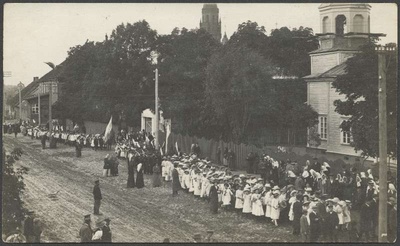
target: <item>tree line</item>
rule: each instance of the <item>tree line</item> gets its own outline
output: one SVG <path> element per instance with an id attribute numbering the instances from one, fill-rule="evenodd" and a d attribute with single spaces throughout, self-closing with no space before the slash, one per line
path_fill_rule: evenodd
<path id="1" fill-rule="evenodd" d="M 268 37 L 264 27 L 250 21 L 241 24 L 224 46 L 203 29 L 175 28 L 169 35 L 160 35 L 144 20 L 132 24 L 128 23 L 119 25 L 101 42 L 88 41 L 84 44 L 70 48 L 67 59 L 62 63 L 64 71 L 59 78 L 63 89 L 58 102 L 54 107 L 56 117 L 72 119 L 77 122 L 90 119 L 96 121 L 106 122 L 112 114 L 117 124 L 123 111 L 128 125 L 140 125 L 140 113 L 147 108 L 154 108 L 154 66 L 151 55 L 154 50 L 158 53 L 160 107 L 163 111 L 165 117 L 172 119 L 174 132 L 228 141 L 248 143 L 261 136 L 262 128 L 275 129 L 288 129 L 294 132 L 317 123 L 317 114 L 306 104 L 306 84 L 300 77 L 310 74 L 309 52 L 318 48 L 318 40 L 314 38 L 312 29 L 301 27 L 290 30 L 286 27 L 273 30 Z M 291 76 L 299 79 L 273 79 L 274 76 Z"/>

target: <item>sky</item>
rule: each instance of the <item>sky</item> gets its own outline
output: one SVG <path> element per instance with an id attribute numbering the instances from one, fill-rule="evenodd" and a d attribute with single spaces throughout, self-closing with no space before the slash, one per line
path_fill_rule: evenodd
<path id="1" fill-rule="evenodd" d="M 175 4 L 165 3 L 28 3 L 5 3 L 4 8 L 3 71 L 11 71 L 11 77 L 4 78 L 4 84 L 17 85 L 20 81 L 26 85 L 33 81 L 33 77 L 41 77 L 52 69 L 43 62 L 52 62 L 57 65 L 66 59 L 69 48 L 78 45 L 84 44 L 87 39 L 91 41 L 103 41 L 120 23 L 133 23 L 145 19 L 158 34 L 169 34 L 175 27 L 191 29 L 198 28 L 203 4 L 199 3 L 179 3 Z M 316 34 L 320 32 L 318 3 L 306 3 L 252 4 L 227 3 L 218 5 L 222 26 L 222 35 L 226 32 L 229 37 L 235 32 L 239 24 L 251 20 L 266 28 L 268 36 L 271 29 L 284 26 L 291 28 L 302 26 L 312 28 Z M 397 6 L 392 3 L 373 3 L 370 14 L 371 20 L 371 33 L 386 33 L 388 35 L 380 40 L 382 44 L 393 42 L 397 43 Z"/>

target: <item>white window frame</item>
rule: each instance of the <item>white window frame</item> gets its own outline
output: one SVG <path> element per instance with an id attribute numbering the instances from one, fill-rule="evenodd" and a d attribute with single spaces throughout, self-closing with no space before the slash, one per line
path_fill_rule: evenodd
<path id="1" fill-rule="evenodd" d="M 32 114 L 39 114 L 39 109 L 38 104 L 34 104 L 32 107 Z"/>
<path id="2" fill-rule="evenodd" d="M 318 118 L 319 121 L 318 126 L 318 132 L 322 140 L 327 140 L 328 136 L 327 116 L 328 115 L 320 115 Z"/>
<path id="3" fill-rule="evenodd" d="M 339 125 L 339 127 L 341 132 L 340 136 L 340 140 L 341 144 L 346 145 L 350 145 L 350 144 L 352 141 L 351 129 L 351 127 L 349 131 L 343 131 L 340 127 Z M 340 123 L 342 123 L 347 120 L 345 119 Z"/>

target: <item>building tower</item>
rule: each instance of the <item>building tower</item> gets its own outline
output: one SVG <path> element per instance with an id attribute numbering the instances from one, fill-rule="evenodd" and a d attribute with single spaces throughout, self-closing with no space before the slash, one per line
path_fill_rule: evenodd
<path id="1" fill-rule="evenodd" d="M 202 18 L 200 21 L 200 28 L 204 29 L 211 34 L 214 38 L 220 42 L 221 40 L 221 21 L 219 18 L 219 10 L 217 6 L 217 4 L 204 4 L 202 10 Z"/>
<path id="2" fill-rule="evenodd" d="M 340 129 L 341 123 L 348 118 L 335 112 L 334 101 L 338 99 L 345 100 L 344 96 L 338 94 L 332 86 L 332 83 L 336 77 L 345 74 L 346 70 L 346 65 L 345 61 L 359 51 L 360 46 L 368 42 L 370 37 L 375 35 L 370 33 L 370 13 L 371 5 L 363 3 L 324 3 L 319 6 L 320 18 L 320 24 L 322 33 L 318 34 L 320 48 L 310 53 L 311 61 L 311 74 L 303 78 L 307 81 L 307 101 L 319 115 L 318 132 L 322 140 L 321 144 L 318 148 L 327 152 L 344 154 L 349 155 L 357 155 L 354 150 L 350 145 L 351 139 L 350 132 L 345 132 Z"/>

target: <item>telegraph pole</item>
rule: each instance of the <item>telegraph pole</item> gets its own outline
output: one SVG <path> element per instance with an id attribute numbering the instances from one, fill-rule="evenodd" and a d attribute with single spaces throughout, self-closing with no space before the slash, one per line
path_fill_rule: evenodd
<path id="1" fill-rule="evenodd" d="M 52 82 L 53 84 L 52 80 L 49 84 L 49 132 L 52 133 Z"/>
<path id="2" fill-rule="evenodd" d="M 155 149 L 158 150 L 159 148 L 159 119 L 158 94 L 158 68 L 156 68 L 155 71 L 155 123 L 156 127 L 155 132 Z"/>
<path id="3" fill-rule="evenodd" d="M 41 105 L 40 98 L 41 88 L 41 84 L 39 84 L 38 93 L 38 124 L 40 127 L 41 123 Z"/>
<path id="4" fill-rule="evenodd" d="M 387 242 L 387 174 L 387 106 L 387 97 L 386 74 L 387 70 L 386 65 L 386 57 L 388 53 L 395 50 L 395 48 L 388 47 L 375 47 L 378 54 L 378 73 L 379 79 L 378 90 L 379 112 L 379 219 L 380 217 L 378 228 L 378 242 Z"/>
<path id="5" fill-rule="evenodd" d="M 19 93 L 19 118 L 21 121 L 22 117 L 22 99 L 21 92 L 24 86 L 24 85 L 21 81 L 18 85 Z"/>

